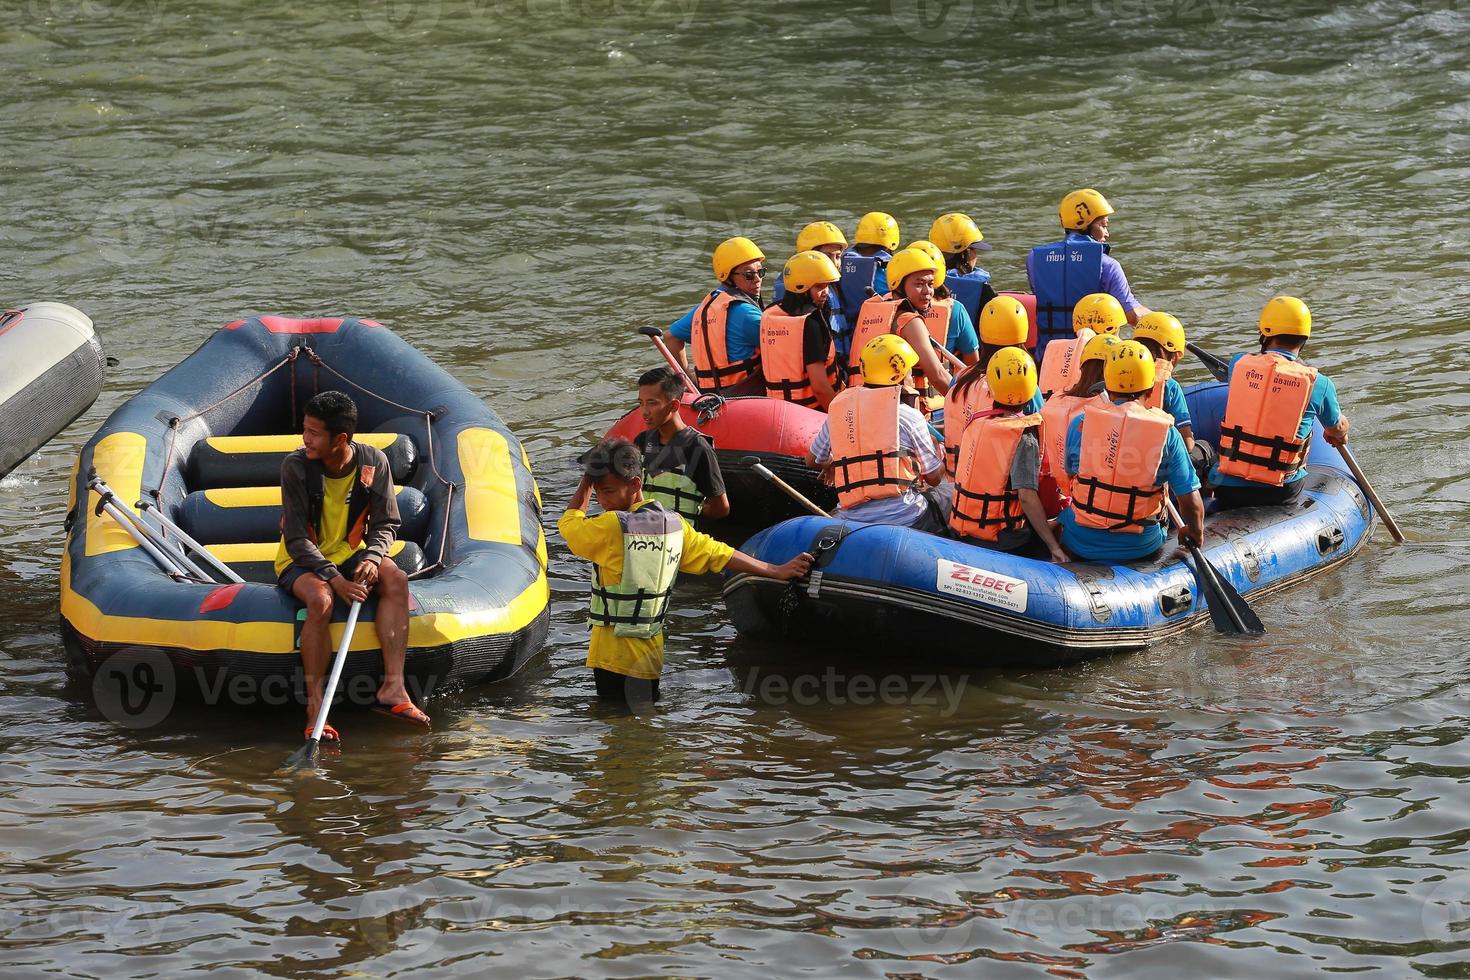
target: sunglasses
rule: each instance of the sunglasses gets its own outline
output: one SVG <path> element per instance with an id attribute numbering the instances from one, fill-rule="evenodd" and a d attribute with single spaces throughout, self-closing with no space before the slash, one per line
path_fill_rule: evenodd
<path id="1" fill-rule="evenodd" d="M 738 277 L 749 280 L 761 279 L 767 271 L 763 268 L 758 268 L 753 270 L 735 273 Z"/>

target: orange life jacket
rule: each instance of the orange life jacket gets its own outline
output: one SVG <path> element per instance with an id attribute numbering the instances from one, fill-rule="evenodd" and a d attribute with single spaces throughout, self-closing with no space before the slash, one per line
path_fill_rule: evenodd
<path id="1" fill-rule="evenodd" d="M 935 298 L 927 311 L 921 314 L 933 345 L 941 347 L 945 345 L 948 335 L 950 319 L 954 302 L 952 298 Z M 915 387 L 922 392 L 928 387 L 933 387 L 920 368 L 916 366 L 913 372 Z M 936 352 L 936 355 L 943 364 L 944 357 Z"/>
<path id="2" fill-rule="evenodd" d="M 711 292 L 695 310 L 691 333 L 696 381 L 702 389 L 716 391 L 732 387 L 747 379 L 760 364 L 759 355 L 733 364 L 729 359 L 726 335 L 729 308 L 733 303 L 750 301 L 727 291 L 717 290 Z"/>
<path id="3" fill-rule="evenodd" d="M 1163 509 L 1164 489 L 1156 480 L 1169 432 L 1173 427 L 1172 417 L 1160 410 L 1146 408 L 1136 400 L 1117 404 L 1107 401 L 1088 400 L 1083 409 L 1082 440 L 1079 469 L 1073 481 L 1072 505 L 1078 524 L 1108 531 L 1140 530 Z"/>
<path id="4" fill-rule="evenodd" d="M 981 378 L 966 386 L 961 398 L 955 398 L 955 389 L 953 385 L 945 398 L 945 411 L 943 423 L 943 430 L 945 449 L 944 456 L 947 475 L 953 479 L 964 433 L 971 421 L 981 414 L 992 410 L 994 406 L 986 377 L 982 373 Z"/>
<path id="5" fill-rule="evenodd" d="M 874 338 L 889 333 L 899 333 L 903 325 L 920 314 L 910 312 L 901 316 L 899 309 L 905 300 L 874 296 L 866 300 L 861 306 L 853 332 L 847 368 L 849 385 L 861 385 L 860 355 L 864 346 Z"/>
<path id="6" fill-rule="evenodd" d="M 778 305 L 771 305 L 762 314 L 760 329 L 760 357 L 767 396 L 816 407 L 819 403 L 808 376 L 804 355 L 804 337 L 807 315 L 789 315 Z M 835 387 L 837 378 L 835 347 L 829 338 L 825 363 L 828 382 Z"/>
<path id="7" fill-rule="evenodd" d="M 1231 371 L 1227 403 L 1218 441 L 1220 473 L 1279 487 L 1304 464 L 1309 440 L 1297 436 L 1312 395 L 1318 369 L 1284 357 L 1261 353 L 1240 357 Z"/>
<path id="8" fill-rule="evenodd" d="M 1003 530 L 1015 530 L 1025 526 L 1026 520 L 1017 491 L 1011 487 L 1009 477 L 1016 452 L 1024 432 L 1041 424 L 1041 415 L 1000 414 L 993 410 L 976 417 L 966 429 L 962 440 L 954 482 L 954 495 L 949 527 L 958 536 L 995 542 Z"/>
<path id="9" fill-rule="evenodd" d="M 1104 393 L 1092 396 L 1074 396 L 1058 392 L 1045 402 L 1041 411 L 1042 423 L 1041 439 L 1043 452 L 1043 470 L 1052 476 L 1062 494 L 1070 496 L 1072 492 L 1072 478 L 1065 470 L 1065 454 L 1067 433 L 1074 419 L 1083 412 L 1084 407 L 1091 402 L 1107 403 L 1109 397 Z"/>
<path id="10" fill-rule="evenodd" d="M 1039 388 L 1044 398 L 1051 398 L 1054 394 L 1066 391 L 1075 383 L 1079 371 L 1082 351 L 1088 341 L 1095 336 L 1095 332 L 1085 328 L 1073 341 L 1053 341 L 1048 344 L 1044 353 L 1039 376 Z"/>
<path id="11" fill-rule="evenodd" d="M 1155 360 L 1156 380 L 1153 389 L 1140 400 L 1148 408 L 1162 409 L 1164 400 L 1164 391 L 1168 381 L 1172 376 L 1173 366 L 1172 362 L 1161 358 Z"/>
<path id="12" fill-rule="evenodd" d="M 840 506 L 850 508 L 867 501 L 897 496 L 913 486 L 918 476 L 911 452 L 900 449 L 899 421 L 900 385 L 879 387 L 861 386 L 848 388 L 838 394 L 829 407 L 828 428 L 830 438 L 834 483 Z"/>

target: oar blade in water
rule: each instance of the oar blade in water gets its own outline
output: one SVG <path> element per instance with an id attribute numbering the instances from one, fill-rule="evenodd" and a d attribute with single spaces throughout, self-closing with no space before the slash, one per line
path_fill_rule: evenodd
<path id="1" fill-rule="evenodd" d="M 285 771 L 307 769 L 316 769 L 319 741 L 313 738 L 308 740 L 304 745 L 289 756 L 282 764 L 281 769 Z"/>

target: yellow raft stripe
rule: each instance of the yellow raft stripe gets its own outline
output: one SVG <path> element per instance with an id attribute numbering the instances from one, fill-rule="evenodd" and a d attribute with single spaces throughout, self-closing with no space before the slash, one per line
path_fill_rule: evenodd
<path id="1" fill-rule="evenodd" d="M 200 651 L 228 650 L 295 657 L 293 622 L 230 622 L 202 619 L 186 621 L 108 615 L 70 587 L 70 554 L 64 551 L 61 574 L 61 614 L 84 637 L 111 644 L 129 644 Z M 476 612 L 419 614 L 410 616 L 408 644 L 411 648 L 431 648 L 466 639 L 511 634 L 529 626 L 549 605 L 549 589 L 543 568 L 534 581 L 503 607 Z M 379 642 L 373 622 L 362 622 L 354 633 L 351 650 L 379 650 Z M 333 643 L 340 640 L 342 624 L 332 625 Z"/>
<path id="2" fill-rule="evenodd" d="M 232 543 L 207 545 L 205 550 L 227 564 L 261 562 L 274 562 L 281 542 Z M 396 555 L 404 548 L 404 541 L 398 540 L 390 547 L 389 555 Z"/>
<path id="3" fill-rule="evenodd" d="M 230 436 L 210 437 L 205 440 L 210 447 L 220 452 L 233 454 L 246 453 L 289 453 L 302 445 L 301 434 L 243 436 Z M 399 437 L 400 433 L 390 432 L 355 433 L 353 440 L 385 450 Z"/>
<path id="4" fill-rule="evenodd" d="M 147 440 L 142 434 L 130 432 L 115 432 L 103 438 L 94 446 L 92 462 L 100 478 L 109 485 L 124 507 L 133 508 L 141 494 L 142 472 L 146 456 Z M 95 513 L 101 496 L 90 490 L 88 494 L 85 534 L 85 555 L 94 556 L 138 547 L 133 537 L 109 515 Z"/>
<path id="5" fill-rule="evenodd" d="M 281 488 L 277 486 L 260 487 L 216 488 L 203 491 L 207 501 L 219 507 L 230 508 L 273 506 L 277 507 L 281 505 Z M 394 485 L 395 496 L 404 488 Z"/>
<path id="6" fill-rule="evenodd" d="M 468 536 L 475 540 L 522 545 L 520 502 L 508 443 L 503 434 L 487 428 L 477 427 L 461 430 L 458 436 L 457 452 L 465 480 L 464 489 Z"/>
<path id="7" fill-rule="evenodd" d="M 531 476 L 533 493 L 538 508 L 543 506 L 539 485 L 535 479 L 530 461 L 523 444 L 520 447 L 522 461 L 527 471 Z"/>

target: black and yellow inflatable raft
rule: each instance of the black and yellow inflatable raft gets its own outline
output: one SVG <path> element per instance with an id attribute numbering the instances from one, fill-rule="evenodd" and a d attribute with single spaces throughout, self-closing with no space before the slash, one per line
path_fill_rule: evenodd
<path id="1" fill-rule="evenodd" d="M 266 316 L 237 321 L 219 330 L 193 354 L 118 409 L 83 448 L 73 476 L 72 504 L 60 579 L 62 632 L 70 673 L 88 679 L 113 657 L 147 663 L 154 685 L 170 681 L 180 693 L 249 704 L 293 702 L 300 690 L 299 603 L 273 583 L 280 514 L 279 467 L 285 455 L 300 445 L 301 409 L 316 391 L 334 389 L 349 393 L 359 408 L 359 440 L 383 449 L 392 467 L 402 525 L 392 558 L 411 575 L 411 607 L 406 675 L 417 698 L 451 683 L 469 684 L 509 677 L 542 647 L 548 629 L 547 551 L 540 521 L 541 499 L 524 450 L 498 417 L 460 383 L 381 324 L 357 318 L 301 320 Z M 237 584 L 169 573 L 102 505 L 88 481 L 93 469 L 122 503 L 134 508 L 166 543 L 170 535 L 157 525 L 175 525 L 246 581 Z M 355 630 L 340 688 L 371 694 L 374 684 L 352 682 L 381 675 L 381 660 L 370 600 Z M 342 608 L 332 632 L 336 643 L 347 611 Z"/>

